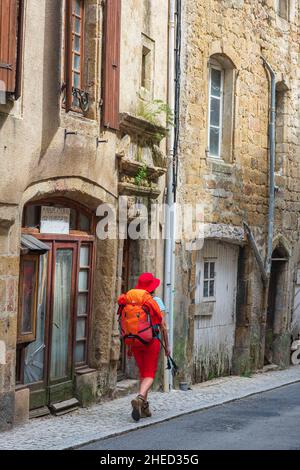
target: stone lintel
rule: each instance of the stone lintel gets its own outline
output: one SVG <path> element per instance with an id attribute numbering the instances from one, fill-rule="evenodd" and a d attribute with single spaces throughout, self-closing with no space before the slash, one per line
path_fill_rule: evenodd
<path id="1" fill-rule="evenodd" d="M 122 156 L 123 155 L 116 155 L 119 159 L 119 169 L 121 173 L 131 176 L 135 176 L 140 169 L 144 168 L 145 163 L 136 161 Z M 160 177 L 166 173 L 166 168 L 158 167 L 152 167 L 146 164 L 147 172 L 147 180 L 156 180 Z"/>
<path id="2" fill-rule="evenodd" d="M 157 185 L 150 187 L 141 186 L 130 183 L 128 183 L 120 182 L 118 186 L 119 188 L 119 193 L 120 195 L 137 196 L 142 196 L 149 197 L 153 199 L 157 199 L 159 196 L 161 191 L 159 189 Z"/>
<path id="3" fill-rule="evenodd" d="M 153 124 L 146 120 L 141 117 L 138 117 L 128 113 L 122 113 L 120 116 L 120 130 L 126 134 L 135 136 L 139 136 L 145 140 L 149 140 L 157 143 L 161 141 L 163 137 L 167 136 L 168 130 L 164 127 Z"/>
<path id="4" fill-rule="evenodd" d="M 225 224 L 216 224 L 208 223 L 204 225 L 204 239 L 214 239 L 233 244 L 244 246 L 247 242 L 245 235 L 244 229 L 241 227 Z"/>

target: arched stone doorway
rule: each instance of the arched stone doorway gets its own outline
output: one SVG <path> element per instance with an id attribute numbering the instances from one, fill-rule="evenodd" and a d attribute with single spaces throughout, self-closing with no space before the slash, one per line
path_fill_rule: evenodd
<path id="1" fill-rule="evenodd" d="M 281 356 L 281 340 L 286 329 L 288 315 L 287 308 L 287 283 L 289 254 L 282 244 L 278 244 L 272 254 L 272 259 L 270 281 L 269 286 L 268 303 L 265 333 L 264 365 L 275 364 L 281 365 L 283 359 Z"/>
<path id="2" fill-rule="evenodd" d="M 95 216 L 87 207 L 65 198 L 51 197 L 44 200 L 37 200 L 30 202 L 24 207 L 22 223 L 22 242 L 25 247 L 21 252 L 20 265 L 18 336 L 16 378 L 16 383 L 30 388 L 30 408 L 34 409 L 73 398 L 75 389 L 76 374 L 79 369 L 87 367 L 89 360 L 89 350 L 93 279 L 95 260 Z"/>

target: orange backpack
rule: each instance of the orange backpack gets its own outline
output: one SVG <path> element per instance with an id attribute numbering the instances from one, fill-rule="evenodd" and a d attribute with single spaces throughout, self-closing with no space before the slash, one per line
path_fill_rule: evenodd
<path id="1" fill-rule="evenodd" d="M 145 303 L 153 297 L 146 291 L 139 289 L 132 289 L 123 296 L 125 301 L 119 308 L 118 312 L 121 338 L 122 337 L 126 345 L 131 345 L 139 342 L 143 344 L 149 344 L 155 336 L 155 334 L 152 321 L 150 308 L 146 307 Z"/>

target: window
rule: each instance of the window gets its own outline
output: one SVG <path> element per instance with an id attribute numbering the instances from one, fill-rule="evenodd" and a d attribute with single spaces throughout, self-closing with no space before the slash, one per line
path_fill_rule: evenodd
<path id="1" fill-rule="evenodd" d="M 87 353 L 87 345 L 88 317 L 90 298 L 90 291 L 91 269 L 92 260 L 91 255 L 92 252 L 90 244 L 82 244 L 80 248 L 79 263 L 78 286 L 77 301 L 76 324 L 76 336 L 75 359 L 76 366 L 86 363 Z"/>
<path id="2" fill-rule="evenodd" d="M 155 48 L 155 41 L 154 41 L 142 32 L 141 39 L 141 53 L 140 86 L 139 95 L 142 100 L 148 101 L 153 99 L 154 86 L 154 82 Z"/>
<path id="3" fill-rule="evenodd" d="M 20 96 L 21 60 L 22 53 L 21 49 L 22 41 L 23 15 L 23 0 L 0 0 L 0 104 L 6 104 L 6 96 L 2 96 L 5 92 L 16 99 Z"/>
<path id="4" fill-rule="evenodd" d="M 88 95 L 85 90 L 84 69 L 84 0 L 66 0 L 66 38 L 65 42 L 66 46 L 65 73 L 65 83 L 66 81 L 64 103 L 68 112 L 71 109 L 75 111 L 81 111 L 86 112 L 88 109 Z"/>
<path id="5" fill-rule="evenodd" d="M 104 49 L 104 66 L 103 107 L 103 116 L 102 120 L 105 127 L 116 130 L 119 130 L 119 105 L 120 71 L 120 46 L 121 24 L 121 0 L 110 0 L 105 2 L 105 20 Z"/>
<path id="6" fill-rule="evenodd" d="M 279 16 L 284 19 L 288 20 L 289 18 L 289 0 L 277 0 L 277 11 Z"/>
<path id="7" fill-rule="evenodd" d="M 40 229 L 41 221 L 41 206 L 48 206 L 58 208 L 63 208 L 67 207 L 63 204 L 53 202 L 53 203 L 46 201 L 45 203 L 39 204 L 31 204 L 26 207 L 24 213 L 24 227 L 27 228 L 34 229 L 38 233 Z M 83 209 L 82 210 L 72 206 L 70 208 L 70 222 L 69 224 L 70 234 L 80 232 L 85 232 L 89 233 L 92 229 L 91 224 L 91 220 L 88 212 Z"/>
<path id="8" fill-rule="evenodd" d="M 19 310 L 18 331 L 18 343 L 27 343 L 35 340 L 36 328 L 36 310 L 38 279 L 38 261 L 39 259 L 37 255 L 25 255 L 21 257 L 20 276 Z"/>
<path id="9" fill-rule="evenodd" d="M 204 261 L 204 265 L 203 284 L 203 299 L 207 300 L 210 299 L 214 299 L 215 297 L 215 276 L 216 278 L 215 269 L 215 261 Z"/>
<path id="10" fill-rule="evenodd" d="M 146 89 L 150 90 L 151 86 L 150 67 L 151 67 L 150 60 L 150 52 L 151 52 L 147 47 L 143 46 L 142 55 L 142 65 L 141 82 L 141 86 Z"/>
<path id="11" fill-rule="evenodd" d="M 235 68 L 231 60 L 226 56 L 222 54 L 214 54 L 209 61 L 209 79 L 208 102 L 208 137 L 207 156 L 215 158 L 222 158 L 224 161 L 231 162 L 233 157 L 233 145 L 234 141 L 233 137 L 234 127 L 235 102 L 234 98 L 235 94 L 235 81 L 236 79 Z"/>
<path id="12" fill-rule="evenodd" d="M 83 52 L 83 0 L 73 0 L 72 23 L 72 41 L 73 45 L 72 52 L 72 81 L 73 87 L 78 89 L 82 89 L 82 74 Z"/>
<path id="13" fill-rule="evenodd" d="M 210 68 L 210 80 L 209 109 L 209 152 L 210 156 L 217 157 L 221 157 L 222 121 L 223 93 L 223 71 L 215 66 Z"/>

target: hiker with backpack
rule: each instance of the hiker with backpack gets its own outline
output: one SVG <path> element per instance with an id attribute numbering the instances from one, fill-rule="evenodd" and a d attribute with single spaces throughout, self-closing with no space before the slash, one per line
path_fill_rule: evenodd
<path id="1" fill-rule="evenodd" d="M 118 300 L 119 308 L 118 312 L 121 335 L 128 349 L 129 354 L 133 355 L 139 369 L 140 377 L 140 387 L 138 396 L 132 400 L 132 417 L 136 422 L 141 418 L 151 417 L 152 414 L 149 407 L 148 397 L 148 393 L 153 383 L 157 369 L 161 343 L 164 347 L 166 356 L 169 357 L 170 353 L 167 330 L 166 324 L 163 317 L 164 305 L 162 301 L 159 297 L 153 297 L 156 290 L 160 283 L 160 280 L 156 278 L 150 273 L 143 273 L 139 278 L 136 287 L 121 295 Z M 160 340 L 160 332 L 162 333 L 164 344 Z"/>

